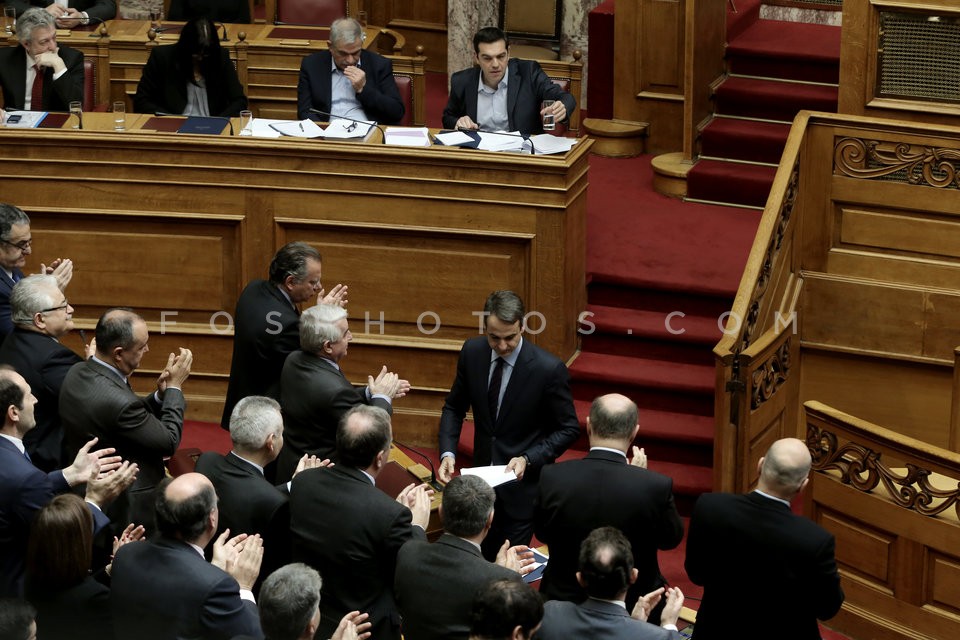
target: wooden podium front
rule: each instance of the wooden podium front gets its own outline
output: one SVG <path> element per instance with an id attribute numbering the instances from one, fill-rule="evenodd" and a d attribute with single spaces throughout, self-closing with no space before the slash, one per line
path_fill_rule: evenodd
<path id="1" fill-rule="evenodd" d="M 349 285 L 349 317 L 355 340 L 342 364 L 350 380 L 362 382 L 384 364 L 411 382 L 413 391 L 395 404 L 394 433 L 406 443 L 435 445 L 440 408 L 454 377 L 457 354 L 463 340 L 479 334 L 481 307 L 491 290 L 512 289 L 522 296 L 531 315 L 526 338 L 567 360 L 578 348 L 577 319 L 585 307 L 585 221 L 589 139 L 562 156 L 531 156 L 442 147 L 407 148 L 361 143 L 203 136 L 137 131 L 130 115 L 127 132 L 93 131 L 99 118 L 112 130 L 111 114 L 85 114 L 85 130 L 0 128 L 0 171 L 4 177 L 4 201 L 18 205 L 31 216 L 34 241 L 27 272 L 60 256 L 75 260 L 75 275 L 68 292 L 78 328 L 91 329 L 105 307 L 131 306 L 148 320 L 152 340 L 135 385 L 151 389 L 168 353 L 183 345 L 194 350 L 194 370 L 186 386 L 189 419 L 219 421 L 227 383 L 232 347 L 232 317 L 238 295 L 249 279 L 264 278 L 275 250 L 292 239 L 310 242 L 323 254 L 323 283 L 328 289 L 339 282 Z M 79 337 L 66 335 L 65 345 L 79 349 Z"/>

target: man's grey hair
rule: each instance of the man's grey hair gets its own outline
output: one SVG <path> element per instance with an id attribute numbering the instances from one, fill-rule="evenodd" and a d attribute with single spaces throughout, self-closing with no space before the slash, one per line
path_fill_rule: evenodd
<path id="1" fill-rule="evenodd" d="M 495 493 L 488 483 L 477 476 L 461 475 L 452 479 L 445 487 L 442 496 L 442 517 L 444 530 L 452 535 L 464 538 L 474 537 L 482 532 L 494 507 Z"/>
<path id="2" fill-rule="evenodd" d="M 10 301 L 12 312 L 12 323 L 19 325 L 32 325 L 34 315 L 42 310 L 52 308 L 56 302 L 49 291 L 59 291 L 56 278 L 51 275 L 35 274 L 26 277 L 16 283 L 12 290 Z"/>
<path id="3" fill-rule="evenodd" d="M 267 640 L 295 640 L 301 636 L 314 615 L 319 604 L 322 581 L 318 571 L 302 563 L 292 563 L 284 566 L 271 573 L 262 584 L 258 598 L 258 604 L 261 626 Z"/>
<path id="4" fill-rule="evenodd" d="M 341 18 L 332 23 L 330 29 L 330 42 L 336 45 L 347 44 L 352 43 L 358 40 L 363 40 L 364 32 L 363 28 L 358 21 L 352 18 Z"/>
<path id="5" fill-rule="evenodd" d="M 325 342 L 336 342 L 342 338 L 342 334 L 336 323 L 347 316 L 347 311 L 338 305 L 328 304 L 319 304 L 307 309 L 301 314 L 299 328 L 301 349 L 306 352 L 316 354 L 321 351 Z"/>
<path id="6" fill-rule="evenodd" d="M 240 400 L 234 408 L 231 414 L 229 428 L 231 439 L 235 448 L 245 451 L 252 452 L 260 449 L 270 435 L 282 432 L 283 421 L 280 406 L 278 402 L 270 398 L 262 396 L 249 396 Z"/>
<path id="7" fill-rule="evenodd" d="M 45 27 L 56 29 L 55 18 L 43 8 L 37 7 L 33 7 L 23 12 L 16 20 L 16 33 L 19 43 L 25 43 L 30 42 L 35 29 Z"/>
<path id="8" fill-rule="evenodd" d="M 13 205 L 0 203 L 0 238 L 8 240 L 10 237 L 12 226 L 17 225 L 30 225 L 30 219 L 24 211 Z M 40 9 L 39 11 L 47 15 L 45 10 Z M 19 27 L 20 20 L 18 20 L 18 33 Z"/>

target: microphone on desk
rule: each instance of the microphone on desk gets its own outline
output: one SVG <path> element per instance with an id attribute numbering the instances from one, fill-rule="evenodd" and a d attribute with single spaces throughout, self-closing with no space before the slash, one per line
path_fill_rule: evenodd
<path id="1" fill-rule="evenodd" d="M 430 458 L 418 450 L 395 439 L 392 442 L 407 451 L 414 453 L 425 461 L 429 467 L 431 473 L 429 482 L 427 484 L 436 491 L 441 492 L 443 487 L 437 482 L 435 468 Z"/>
<path id="2" fill-rule="evenodd" d="M 225 24 L 221 22 L 215 23 L 218 28 L 222 29 L 222 35 L 220 39 L 223 42 L 227 42 L 229 41 L 227 29 Z"/>
<path id="3" fill-rule="evenodd" d="M 360 120 L 344 116 L 334 115 L 328 112 L 323 111 L 313 108 L 308 109 L 312 113 L 334 119 L 346 120 L 358 124 L 370 125 L 369 121 Z M 381 132 L 382 144 L 385 144 L 386 137 L 386 133 L 384 128 L 375 121 L 371 124 Z"/>
<path id="4" fill-rule="evenodd" d="M 234 127 L 231 119 L 226 117 L 211 115 L 207 116 L 194 116 L 197 117 L 211 118 L 215 119 L 225 121 L 229 127 L 230 136 L 235 136 Z M 176 116 L 177 117 L 195 117 L 193 116 L 184 116 L 184 114 L 179 114 L 159 111 L 155 111 L 154 115 L 158 117 Z"/>

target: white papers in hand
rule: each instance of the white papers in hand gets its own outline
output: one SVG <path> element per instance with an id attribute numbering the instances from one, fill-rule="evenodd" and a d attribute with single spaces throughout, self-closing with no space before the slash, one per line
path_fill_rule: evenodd
<path id="1" fill-rule="evenodd" d="M 389 145 L 424 147 L 432 146 L 429 136 L 428 128 L 424 127 L 390 127 L 386 129 L 385 143 Z"/>
<path id="2" fill-rule="evenodd" d="M 304 138 L 316 138 L 324 136 L 324 130 L 319 127 L 315 122 L 309 119 L 297 121 L 274 121 L 269 127 L 285 136 Z M 256 129 L 254 129 L 254 135 L 256 135 Z"/>
<path id="3" fill-rule="evenodd" d="M 372 122 L 351 121 L 342 119 L 334 119 L 323 132 L 324 138 L 333 139 L 362 138 L 369 132 L 374 123 Z"/>
<path id="4" fill-rule="evenodd" d="M 493 488 L 505 483 L 517 480 L 517 476 L 512 469 L 508 472 L 506 470 L 506 465 L 499 465 L 495 466 L 487 466 L 461 469 L 461 475 L 473 475 L 479 477 L 488 483 Z"/>
<path id="5" fill-rule="evenodd" d="M 480 132 L 479 135 L 480 139 L 478 149 L 493 151 L 514 151 L 523 149 L 524 137 L 517 131 L 509 133 L 502 133 Z"/>
<path id="6" fill-rule="evenodd" d="M 534 153 L 538 155 L 567 153 L 571 148 L 577 139 L 557 136 L 549 134 L 541 134 L 530 137 L 530 139 L 534 146 Z"/>

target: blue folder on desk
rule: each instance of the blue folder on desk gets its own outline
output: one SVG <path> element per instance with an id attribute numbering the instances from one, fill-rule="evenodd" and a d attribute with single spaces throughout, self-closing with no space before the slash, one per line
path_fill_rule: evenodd
<path id="1" fill-rule="evenodd" d="M 216 117 L 189 116 L 184 122 L 177 131 L 177 133 L 220 135 L 227 125 L 227 119 Z"/>

